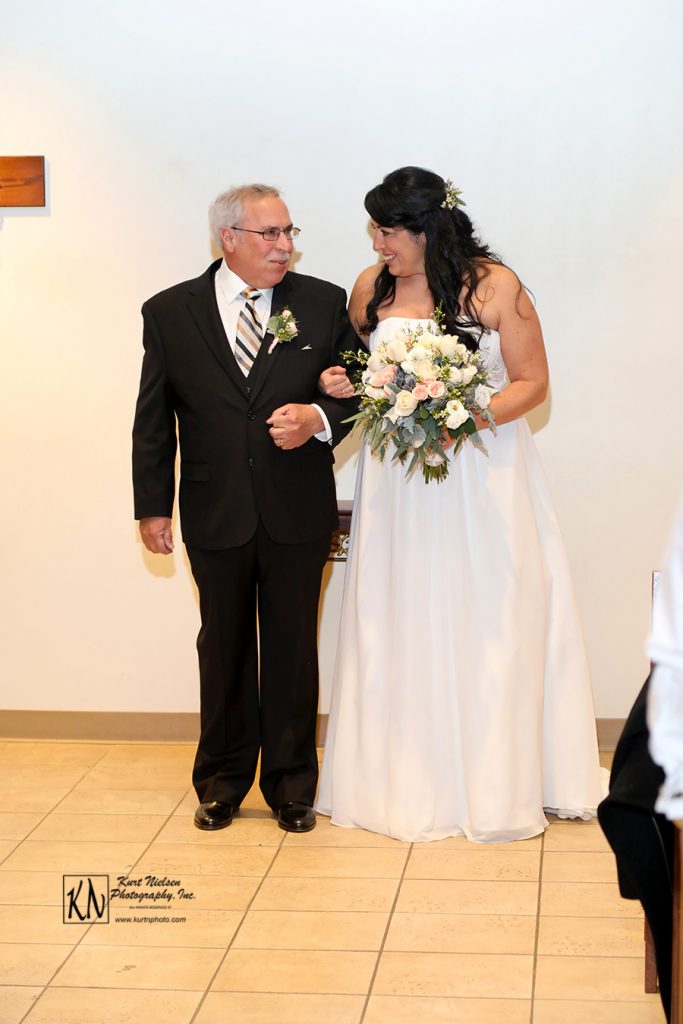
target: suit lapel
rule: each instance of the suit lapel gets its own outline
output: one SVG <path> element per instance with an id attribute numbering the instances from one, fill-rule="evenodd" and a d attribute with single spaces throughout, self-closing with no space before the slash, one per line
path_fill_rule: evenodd
<path id="1" fill-rule="evenodd" d="M 218 309 L 215 293 L 215 273 L 221 262 L 217 261 L 193 284 L 188 301 L 188 308 L 201 335 L 219 364 L 242 393 L 246 395 L 246 379 L 236 361 L 225 333 Z"/>

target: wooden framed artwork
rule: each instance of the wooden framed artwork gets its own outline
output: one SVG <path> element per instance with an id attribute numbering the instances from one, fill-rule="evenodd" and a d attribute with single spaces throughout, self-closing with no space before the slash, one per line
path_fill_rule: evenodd
<path id="1" fill-rule="evenodd" d="M 0 156 L 0 208 L 15 207 L 45 207 L 45 189 L 44 156 Z"/>

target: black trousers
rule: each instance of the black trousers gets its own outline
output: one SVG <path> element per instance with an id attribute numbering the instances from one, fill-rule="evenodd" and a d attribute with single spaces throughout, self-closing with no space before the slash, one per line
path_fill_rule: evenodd
<path id="1" fill-rule="evenodd" d="M 258 758 L 261 751 L 260 789 L 273 810 L 290 801 L 313 804 L 318 775 L 315 739 L 318 698 L 317 628 L 321 575 L 330 550 L 330 534 L 306 543 L 290 545 L 273 543 L 260 522 L 254 536 L 245 546 L 222 550 L 187 549 L 200 598 L 201 626 L 197 642 L 200 672 L 201 733 L 193 771 L 193 782 L 200 802 L 219 800 L 238 807 L 254 781 Z"/>
<path id="2" fill-rule="evenodd" d="M 646 721 L 648 678 L 629 715 L 615 751 L 608 797 L 598 806 L 598 815 L 601 826 L 616 856 L 620 890 L 622 897 L 640 900 L 653 935 L 660 993 L 666 1016 L 670 1020 L 671 1004 L 673 913 L 673 866 L 675 835 L 673 823 L 653 809 L 664 772 L 653 762 L 648 749 L 649 733 Z"/>

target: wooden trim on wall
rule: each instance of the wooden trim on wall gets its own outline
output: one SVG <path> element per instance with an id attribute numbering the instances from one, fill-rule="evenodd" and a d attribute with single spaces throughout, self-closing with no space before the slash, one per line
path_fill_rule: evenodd
<path id="1" fill-rule="evenodd" d="M 598 742 L 599 749 L 605 751 L 613 751 L 615 748 L 625 724 L 625 718 L 596 719 Z"/>
<path id="2" fill-rule="evenodd" d="M 0 716 L 0 732 L 4 738 L 19 739 L 127 742 L 196 742 L 199 734 L 199 713 L 156 713 L 12 710 L 2 712 Z"/>
<path id="3" fill-rule="evenodd" d="M 53 711 L 12 710 L 2 712 L 0 718 L 0 737 L 7 739 L 18 739 L 125 742 L 196 742 L 199 734 L 199 713 L 161 713 Z M 597 719 L 598 746 L 605 751 L 613 750 L 624 725 L 624 719 Z M 317 741 L 319 746 L 324 745 L 329 715 L 320 714 L 317 725 Z"/>

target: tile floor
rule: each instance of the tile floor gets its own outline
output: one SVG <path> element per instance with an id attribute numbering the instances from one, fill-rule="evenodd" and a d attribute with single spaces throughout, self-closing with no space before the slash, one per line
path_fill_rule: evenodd
<path id="1" fill-rule="evenodd" d="M 232 827 L 210 835 L 192 826 L 195 798 L 188 784 L 193 753 L 191 746 L 0 741 L 0 765 L 5 783 L 0 800 L 0 1024 L 234 1024 L 441 1024 L 663 1024 L 659 1000 L 643 992 L 643 921 L 637 905 L 619 898 L 613 859 L 596 823 L 553 821 L 545 836 L 512 845 L 478 846 L 459 838 L 413 846 L 361 831 L 337 829 L 321 818 L 315 831 L 301 837 L 281 832 L 255 790 Z M 85 923 L 63 924 L 63 874 L 135 880 L 110 902 L 110 923 L 87 923 L 98 912 L 73 888 Z M 150 907 L 139 899 L 166 892 Z"/>

